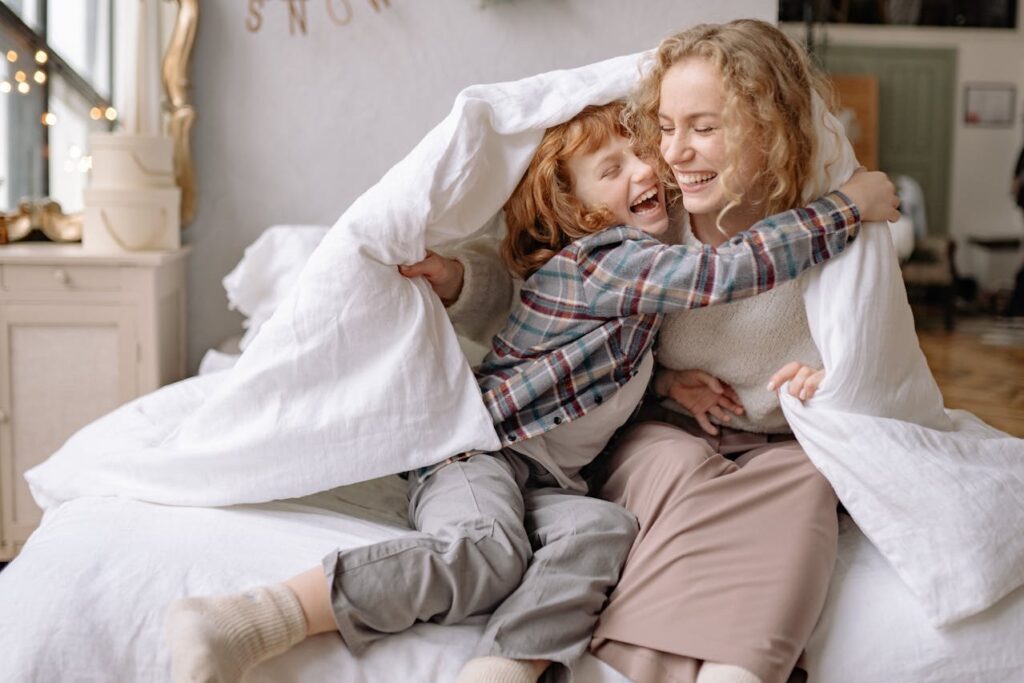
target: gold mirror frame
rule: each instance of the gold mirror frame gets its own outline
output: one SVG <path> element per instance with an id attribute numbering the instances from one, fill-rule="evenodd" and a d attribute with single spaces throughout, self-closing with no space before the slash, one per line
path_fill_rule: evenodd
<path id="1" fill-rule="evenodd" d="M 198 0 L 172 0 L 178 3 L 177 17 L 163 59 L 161 71 L 169 112 L 169 131 L 173 141 L 173 156 L 176 181 L 181 190 L 181 226 L 185 228 L 195 217 L 197 200 L 196 181 L 191 150 L 190 133 L 195 117 L 195 111 L 189 99 L 189 70 L 192 51 L 195 41 L 198 19 Z"/>

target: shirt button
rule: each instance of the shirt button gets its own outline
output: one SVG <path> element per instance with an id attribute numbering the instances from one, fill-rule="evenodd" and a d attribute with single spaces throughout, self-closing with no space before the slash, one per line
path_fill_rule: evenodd
<path id="1" fill-rule="evenodd" d="M 600 406 L 603 402 L 603 398 L 599 395 L 595 397 L 595 403 Z"/>
<path id="2" fill-rule="evenodd" d="M 555 425 L 559 425 L 563 422 L 562 421 L 561 417 L 555 416 L 557 417 L 554 417 L 553 421 Z"/>

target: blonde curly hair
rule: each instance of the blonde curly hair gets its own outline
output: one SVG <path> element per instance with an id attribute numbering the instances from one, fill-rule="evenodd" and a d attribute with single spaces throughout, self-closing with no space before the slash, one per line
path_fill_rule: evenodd
<path id="1" fill-rule="evenodd" d="M 611 227 L 617 221 L 607 208 L 589 209 L 576 197 L 568 161 L 576 155 L 595 152 L 614 136 L 628 137 L 621 120 L 624 102 L 616 101 L 605 105 L 587 107 L 571 120 L 547 130 L 524 176 L 504 206 L 507 233 L 501 245 L 501 257 L 510 271 L 525 279 L 535 272 L 563 248 L 576 239 Z"/>
<path id="2" fill-rule="evenodd" d="M 635 142 L 638 153 L 659 159 L 659 171 L 673 201 L 677 201 L 680 193 L 671 171 L 660 155 L 661 130 L 658 117 L 662 79 L 671 67 L 689 58 L 706 59 L 718 70 L 724 89 L 723 126 L 728 163 L 720 176 L 728 203 L 717 219 L 744 200 L 745 188 L 733 186 L 733 179 L 754 140 L 763 156 L 752 182 L 753 187 L 764 188 L 763 196 L 745 198 L 766 216 L 800 206 L 803 186 L 810 178 L 817 149 L 812 93 L 817 93 L 827 108 L 833 110 L 835 100 L 831 84 L 812 63 L 805 50 L 773 25 L 759 20 L 743 19 L 724 24 L 702 24 L 663 39 L 651 59 L 653 63 L 634 91 L 623 115 L 623 120 Z"/>

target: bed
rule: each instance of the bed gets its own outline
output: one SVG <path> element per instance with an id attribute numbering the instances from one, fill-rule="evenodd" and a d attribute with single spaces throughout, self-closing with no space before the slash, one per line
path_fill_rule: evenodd
<path id="1" fill-rule="evenodd" d="M 80 498 L 50 512 L 14 562 L 0 574 L 0 644 L 0 681 L 168 681 L 170 660 L 161 635 L 164 612 L 171 599 L 189 594 L 211 594 L 274 581 L 312 566 L 333 547 L 351 547 L 401 535 L 404 530 L 404 482 L 396 476 L 345 489 L 337 490 L 302 499 L 228 508 L 180 508 L 110 497 Z M 453 680 L 463 662 L 468 659 L 482 628 L 482 617 L 456 626 L 423 624 L 372 646 L 359 660 L 351 657 L 336 634 L 313 638 L 283 656 L 260 665 L 247 676 L 246 681 L 344 681 L 348 682 Z M 626 680 L 589 655 L 576 666 L 577 680 L 614 683 Z"/>
<path id="2" fill-rule="evenodd" d="M 15 561 L 0 574 L 0 644 L 0 680 L 44 683 L 70 681 L 166 681 L 169 676 L 169 658 L 160 633 L 167 603 L 181 595 L 226 592 L 279 579 L 313 565 L 325 552 L 403 534 L 403 482 L 395 476 L 295 500 L 224 508 L 177 508 L 111 497 L 80 498 L 51 511 Z M 849 519 L 842 517 L 838 566 L 822 617 L 805 654 L 810 680 L 822 683 L 960 682 L 1017 683 L 1024 678 L 1024 591 L 1018 590 L 989 611 L 949 631 L 935 631 L 889 567 Z M 373 645 L 360 659 L 352 657 L 335 634 L 318 636 L 252 670 L 245 681 L 287 683 L 337 680 L 349 683 L 452 680 L 483 629 L 479 618 L 457 626 L 422 625 Z M 618 683 L 627 680 L 588 654 L 574 668 L 575 680 L 587 683 Z"/>
<path id="3" fill-rule="evenodd" d="M 394 537 L 406 532 L 404 481 L 395 475 L 295 499 L 222 508 L 166 506 L 113 496 L 80 497 L 49 510 L 15 562 L 0 573 L 0 644 L 0 681 L 164 681 L 169 677 L 169 658 L 161 633 L 164 613 L 171 600 L 186 595 L 223 593 L 278 580 L 308 568 L 335 547 L 352 547 Z M 866 683 L 899 681 L 1019 683 L 1024 677 L 1024 589 L 1017 590 L 984 613 L 948 629 L 935 629 L 898 576 L 847 515 L 841 515 L 839 560 L 827 602 L 804 658 L 812 681 L 827 683 Z M 358 660 L 349 654 L 336 634 L 314 637 L 283 656 L 263 663 L 246 676 L 248 681 L 450 681 L 471 652 L 482 627 L 482 617 L 456 626 L 424 624 L 375 644 Z M 237 347 L 246 347 L 296 281 L 304 263 L 328 230 L 318 226 L 279 226 L 268 229 L 246 252 L 240 264 L 223 280 L 229 303 L 245 315 L 245 334 L 203 358 L 202 373 L 214 380 L 238 361 Z M 588 654 L 574 667 L 575 681 L 619 683 L 625 678 Z"/>

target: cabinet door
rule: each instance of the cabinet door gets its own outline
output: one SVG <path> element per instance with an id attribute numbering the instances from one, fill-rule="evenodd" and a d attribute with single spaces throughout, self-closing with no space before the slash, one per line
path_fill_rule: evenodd
<path id="1" fill-rule="evenodd" d="M 135 396 L 138 350 L 132 309 L 114 305 L 79 305 L 36 303 L 0 306 L 0 452 L 0 530 L 3 542 L 0 554 L 12 554 L 39 523 L 41 512 L 32 499 L 24 479 L 24 472 L 49 457 L 78 429 Z"/>

